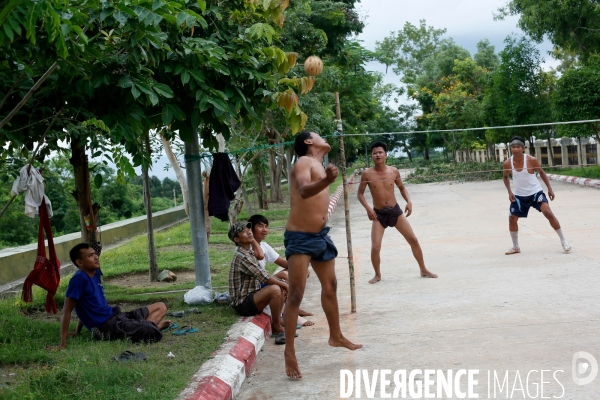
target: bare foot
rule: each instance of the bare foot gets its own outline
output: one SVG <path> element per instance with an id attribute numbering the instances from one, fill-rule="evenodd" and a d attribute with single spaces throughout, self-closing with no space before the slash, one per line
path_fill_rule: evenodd
<path id="1" fill-rule="evenodd" d="M 306 316 L 313 316 L 314 314 L 309 312 L 302 309 L 299 309 L 299 311 L 298 315 L 303 317 Z"/>
<path id="2" fill-rule="evenodd" d="M 431 272 L 426 269 L 422 269 L 424 270 L 421 270 L 421 277 L 435 278 L 439 277 L 437 275 Z"/>
<path id="3" fill-rule="evenodd" d="M 314 325 L 314 322 L 304 319 L 306 318 L 298 317 L 297 322 L 297 324 L 303 326 L 303 327 L 312 326 Z"/>
<path id="4" fill-rule="evenodd" d="M 157 326 L 159 330 L 165 329 L 171 325 L 171 321 L 169 320 L 165 320 L 160 322 L 159 323 Z"/>
<path id="5" fill-rule="evenodd" d="M 372 284 L 379 282 L 381 279 L 381 275 L 375 275 L 370 281 L 369 279 L 369 283 Z"/>
<path id="6" fill-rule="evenodd" d="M 290 355 L 287 351 L 284 354 L 285 363 L 287 376 L 293 379 L 298 379 L 302 378 L 302 374 L 299 368 L 296 357 L 293 351 Z"/>
<path id="7" fill-rule="evenodd" d="M 328 344 L 333 347 L 344 347 L 350 350 L 354 350 L 362 348 L 364 346 L 361 344 L 354 344 L 352 343 L 347 339 L 343 336 L 342 335 L 340 339 L 335 339 L 330 337 Z"/>

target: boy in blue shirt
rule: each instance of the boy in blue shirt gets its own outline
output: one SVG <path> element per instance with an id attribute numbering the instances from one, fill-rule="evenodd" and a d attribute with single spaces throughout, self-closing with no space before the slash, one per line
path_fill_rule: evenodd
<path id="1" fill-rule="evenodd" d="M 82 242 L 70 250 L 70 258 L 78 270 L 70 280 L 66 293 L 61 322 L 61 344 L 53 349 L 59 350 L 66 347 L 67 336 L 76 337 L 84 326 L 93 333 L 95 338 L 111 340 L 128 338 L 133 342 L 143 341 L 148 342 L 159 341 L 162 337 L 161 330 L 171 325 L 169 320 L 162 321 L 168 310 L 164 302 L 156 303 L 127 312 L 121 312 L 120 308 L 108 306 L 101 280 L 101 272 L 98 254 L 92 247 Z M 68 333 L 71 313 L 74 308 L 79 319 L 75 332 Z"/>

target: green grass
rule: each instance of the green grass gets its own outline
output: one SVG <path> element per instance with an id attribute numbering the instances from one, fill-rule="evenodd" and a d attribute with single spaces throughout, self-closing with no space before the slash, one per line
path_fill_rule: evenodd
<path id="1" fill-rule="evenodd" d="M 600 179 L 600 166 L 587 166 L 582 168 L 583 167 L 563 168 L 565 169 L 557 168 L 552 168 L 547 170 L 546 172 L 555 174 L 587 178 L 596 179 Z"/>
<path id="2" fill-rule="evenodd" d="M 26 306 L 16 299 L 0 299 L 0 375 L 16 374 L 0 382 L 0 399 L 172 399 L 186 386 L 195 372 L 223 343 L 227 331 L 238 317 L 229 306 L 213 305 L 199 307 L 204 313 L 175 320 L 180 325 L 192 325 L 201 329 L 199 333 L 183 336 L 165 334 L 162 341 L 148 345 L 120 341 L 108 342 L 92 341 L 90 333 L 84 328 L 80 337 L 68 340 L 67 349 L 59 352 L 45 351 L 45 345 L 58 345 L 60 328 L 58 318 L 47 318 L 43 312 L 45 292 L 34 286 L 34 302 Z M 120 305 L 126 310 L 159 301 L 165 301 L 173 312 L 190 308 L 182 302 L 183 293 L 145 294 L 160 291 L 192 288 L 194 283 L 174 283 L 165 288 L 164 284 L 148 288 L 132 288 L 111 284 L 105 284 L 105 293 L 110 305 Z M 155 234 L 158 268 L 176 271 L 194 270 L 191 246 L 189 223 L 184 223 Z M 103 251 L 101 258 L 102 268 L 105 278 L 113 278 L 136 273 L 147 274 L 147 238 L 140 235 L 122 246 Z M 226 235 L 228 224 L 213 218 L 209 247 L 209 254 L 213 287 L 226 286 L 229 266 L 236 248 Z M 283 204 L 271 204 L 271 210 L 259 210 L 269 219 L 272 229 L 267 242 L 272 246 L 280 249 L 283 244 L 283 230 L 288 214 L 289 201 Z M 148 358 L 147 362 L 122 364 L 111 359 L 125 350 L 144 352 Z M 63 277 L 55 299 L 58 306 L 62 306 L 69 277 Z M 272 263 L 266 267 L 271 273 L 277 267 Z M 240 220 L 248 219 L 248 214 L 244 212 L 239 216 Z M 170 352 L 174 352 L 175 358 L 165 357 Z M 70 329 L 75 330 L 74 317 Z M 227 291 L 223 288 L 216 291 Z"/>

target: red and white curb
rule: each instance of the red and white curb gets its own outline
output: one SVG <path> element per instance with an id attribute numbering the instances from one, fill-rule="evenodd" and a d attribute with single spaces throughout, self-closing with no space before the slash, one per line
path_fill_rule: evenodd
<path id="1" fill-rule="evenodd" d="M 228 337 L 220 350 L 213 354 L 213 358 L 204 363 L 194 375 L 189 385 L 178 395 L 177 400 L 229 400 L 236 397 L 245 379 L 250 373 L 256 362 L 257 355 L 265 343 L 265 339 L 271 336 L 271 314 L 268 306 L 262 313 L 255 316 L 243 318 L 228 331 Z M 333 213 L 338 202 L 343 193 L 343 186 L 340 185 L 330 200 L 329 209 L 329 216 Z M 353 174 L 348 181 L 353 181 Z"/>
<path id="2" fill-rule="evenodd" d="M 343 185 L 340 185 L 336 190 L 332 196 L 330 198 L 330 202 L 328 208 L 328 217 L 330 217 L 333 213 L 341 196 L 343 195 Z M 353 173 L 348 179 L 348 183 L 349 185 L 354 184 L 354 178 L 355 174 Z M 352 186 L 350 186 L 350 191 L 352 188 Z"/>
<path id="3" fill-rule="evenodd" d="M 268 306 L 262 313 L 250 318 L 243 318 L 228 331 L 228 339 L 209 361 L 203 364 L 193 377 L 191 383 L 178 395 L 177 400 L 227 400 L 232 399 L 238 394 L 242 384 L 255 365 L 258 352 L 262 349 L 266 338 L 271 336 L 271 323 L 270 310 Z"/>
<path id="4" fill-rule="evenodd" d="M 583 186 L 586 186 L 595 188 L 600 189 L 600 180 L 588 178 L 585 178 L 569 176 L 553 174 L 547 174 L 550 180 L 558 181 L 563 182 L 575 184 Z"/>

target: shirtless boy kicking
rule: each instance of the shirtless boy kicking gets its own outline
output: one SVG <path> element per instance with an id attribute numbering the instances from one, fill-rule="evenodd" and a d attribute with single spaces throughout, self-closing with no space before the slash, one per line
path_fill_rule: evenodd
<path id="1" fill-rule="evenodd" d="M 395 227 L 402 235 L 411 247 L 412 252 L 419 266 L 421 277 L 437 278 L 437 275 L 429 271 L 425 266 L 421 247 L 407 219 L 412 212 L 412 204 L 407 190 L 402 181 L 398 169 L 385 164 L 387 156 L 387 146 L 383 143 L 376 140 L 370 147 L 374 167 L 367 169 L 362 175 L 358 191 L 357 198 L 367 211 L 368 218 L 373 222 L 371 236 L 372 244 L 371 259 L 375 273 L 375 277 L 368 282 L 372 284 L 381 281 L 380 262 L 380 253 L 382 240 L 384 232 L 387 227 Z M 396 200 L 394 192 L 394 183 L 398 188 L 402 196 L 407 203 L 404 215 Z M 367 202 L 363 195 L 368 184 L 374 203 L 373 209 Z"/>
<path id="2" fill-rule="evenodd" d="M 509 230 L 514 245 L 506 251 L 506 255 L 520 253 L 520 248 L 518 242 L 518 218 L 527 218 L 529 208 L 533 207 L 540 212 L 547 218 L 559 237 L 564 251 L 568 252 L 572 249 L 564 236 L 559 222 L 552 212 L 542 188 L 535 174 L 537 171 L 548 188 L 548 195 L 553 202 L 555 196 L 548 178 L 536 158 L 525 154 L 525 141 L 520 137 L 516 136 L 511 139 L 510 145 L 512 157 L 503 163 L 503 180 L 508 192 L 510 201 Z M 511 186 L 508 177 L 509 173 L 513 176 L 514 194 L 511 190 Z"/>
<path id="3" fill-rule="evenodd" d="M 291 191 L 290 212 L 284 236 L 285 254 L 288 261 L 289 281 L 289 291 L 285 307 L 284 322 L 286 345 L 284 355 L 285 359 L 286 373 L 289 377 L 297 379 L 302 377 L 295 353 L 294 340 L 299 307 L 304 294 L 309 262 L 311 264 L 322 286 L 321 301 L 327 320 L 330 332 L 329 345 L 335 347 L 343 347 L 353 350 L 360 349 L 362 345 L 353 344 L 342 335 L 339 320 L 339 311 L 336 291 L 337 283 L 335 272 L 335 259 L 337 255 L 337 249 L 328 235 L 329 229 L 326 225 L 328 221 L 329 185 L 338 177 L 338 169 L 331 164 L 325 170 L 322 164 L 323 156 L 331 150 L 330 145 L 316 133 L 304 131 L 298 134 L 295 139 L 294 148 L 299 158 L 294 165 L 290 173 Z"/>

